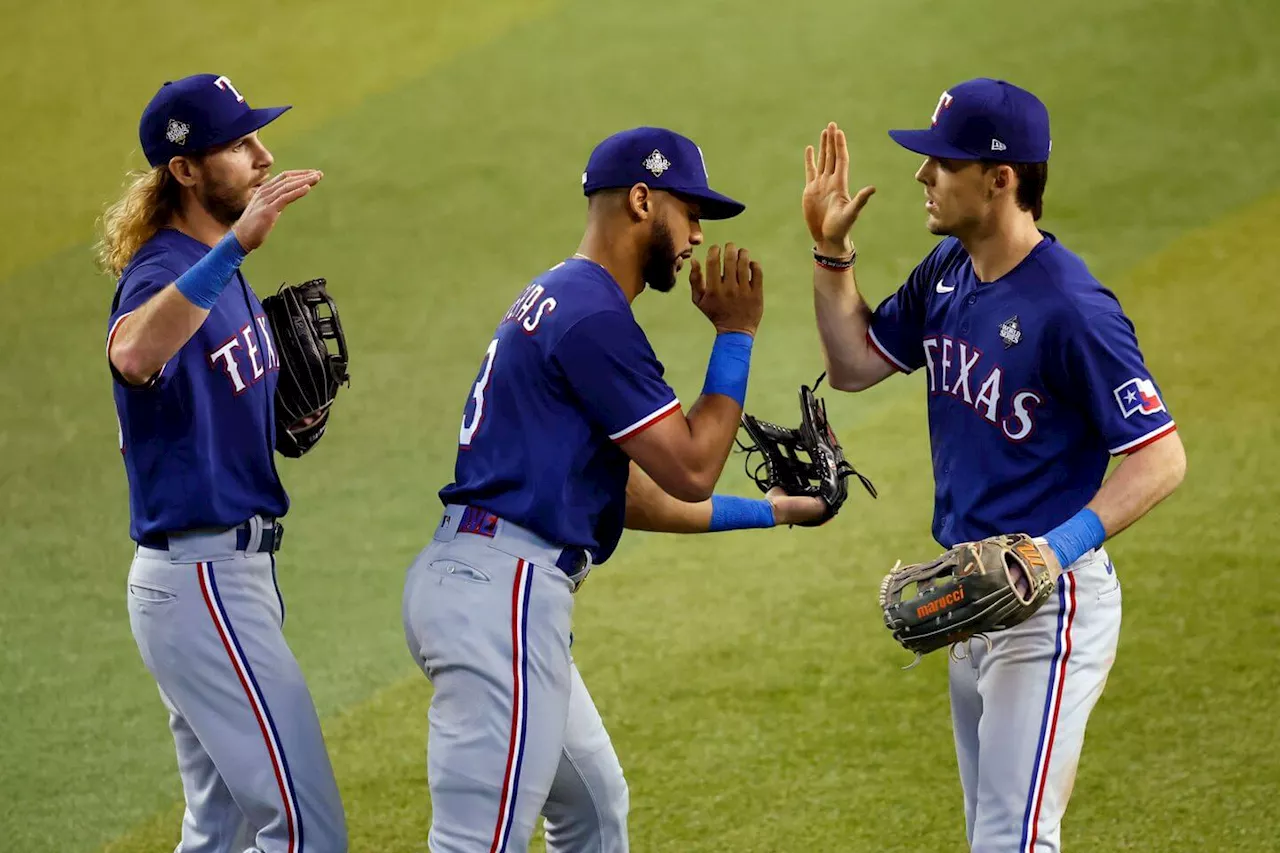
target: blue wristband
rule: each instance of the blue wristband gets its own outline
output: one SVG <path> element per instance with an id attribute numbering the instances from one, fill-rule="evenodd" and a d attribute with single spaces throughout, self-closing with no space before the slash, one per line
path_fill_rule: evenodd
<path id="1" fill-rule="evenodd" d="M 725 332 L 717 335 L 710 357 L 702 394 L 722 394 L 735 400 L 741 407 L 745 404 L 753 336 L 744 332 Z"/>
<path id="2" fill-rule="evenodd" d="M 1106 539 L 1106 532 L 1099 518 L 1095 512 L 1086 507 L 1071 518 L 1048 533 L 1045 538 L 1048 545 L 1056 554 L 1063 571 L 1088 551 L 1100 547 Z"/>
<path id="3" fill-rule="evenodd" d="M 774 527 L 776 523 L 772 504 L 767 500 L 715 494 L 711 497 L 712 511 L 709 532 L 717 532 L 740 529 Z"/>
<path id="4" fill-rule="evenodd" d="M 231 230 L 225 237 L 202 258 L 175 281 L 176 288 L 193 304 L 207 310 L 212 308 L 247 254 Z"/>

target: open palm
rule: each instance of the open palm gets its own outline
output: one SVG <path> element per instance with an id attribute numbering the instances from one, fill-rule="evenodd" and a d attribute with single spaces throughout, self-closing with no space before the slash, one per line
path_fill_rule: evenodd
<path id="1" fill-rule="evenodd" d="M 850 195 L 848 178 L 849 158 L 845 133 L 832 121 L 822 132 L 816 156 L 814 146 L 807 146 L 805 152 L 806 182 L 802 199 L 802 205 L 806 223 L 817 246 L 825 253 L 843 255 L 849 253 L 848 235 L 861 210 L 876 190 L 873 186 L 862 187 L 854 197 Z"/>

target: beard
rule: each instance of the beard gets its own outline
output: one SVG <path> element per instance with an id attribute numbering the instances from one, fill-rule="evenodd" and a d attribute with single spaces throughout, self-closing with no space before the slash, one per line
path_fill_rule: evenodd
<path id="1" fill-rule="evenodd" d="M 646 253 L 642 269 L 643 281 L 658 292 L 669 292 L 676 286 L 676 265 L 677 254 L 671 233 L 664 222 L 656 222 Z"/>
<path id="2" fill-rule="evenodd" d="M 224 183 L 211 182 L 198 187 L 197 194 L 199 202 L 215 221 L 224 226 L 231 227 L 243 214 L 248 202 L 244 192 L 236 190 Z"/>

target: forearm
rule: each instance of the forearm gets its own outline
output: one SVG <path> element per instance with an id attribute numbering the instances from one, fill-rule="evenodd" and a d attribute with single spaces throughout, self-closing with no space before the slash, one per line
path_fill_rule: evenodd
<path id="1" fill-rule="evenodd" d="M 853 391 L 862 390 L 882 380 L 893 370 L 882 357 L 871 348 L 867 338 L 873 312 L 858 290 L 855 274 L 852 269 L 837 271 L 815 264 L 813 281 L 815 315 L 829 383 L 838 390 Z"/>
<path id="2" fill-rule="evenodd" d="M 785 511 L 781 519 L 776 516 L 774 505 L 768 500 L 715 495 L 711 499 L 695 502 L 681 501 L 665 492 L 637 465 L 632 463 L 627 487 L 625 527 L 629 529 L 668 533 L 689 534 L 716 532 L 739 529 L 772 527 L 791 518 Z"/>
<path id="3" fill-rule="evenodd" d="M 121 321 L 111 340 L 109 355 L 111 362 L 126 380 L 135 384 L 142 384 L 156 374 L 190 339 L 208 316 L 209 311 L 190 302 L 174 285 L 170 284 Z"/>
<path id="4" fill-rule="evenodd" d="M 194 265 L 136 310 L 122 319 L 109 340 L 108 357 L 126 381 L 139 384 L 150 379 L 182 348 L 200 326 L 235 274 L 246 253 L 234 232 L 229 233 Z"/>
<path id="5" fill-rule="evenodd" d="M 1084 509 L 1046 535 L 1045 540 L 1064 569 L 1087 551 L 1101 546 L 1106 539 L 1115 536 L 1143 516 L 1175 490 L 1185 476 L 1186 464 L 1185 452 L 1178 434 L 1174 432 L 1124 459 L 1103 484 L 1095 496 Z"/>
<path id="6" fill-rule="evenodd" d="M 1137 452 L 1125 457 L 1104 483 L 1088 506 L 1099 518 L 1108 537 L 1115 536 L 1146 514 L 1175 490 L 1184 478 L 1186 467 L 1185 451 L 1178 435 L 1174 432 Z"/>
<path id="7" fill-rule="evenodd" d="M 713 504 L 710 499 L 697 502 L 682 501 L 666 493 L 637 465 L 632 463 L 627 485 L 625 525 L 627 529 L 674 533 L 700 533 L 709 530 Z"/>
<path id="8" fill-rule="evenodd" d="M 687 449 L 686 465 L 691 473 L 691 477 L 709 493 L 719 478 L 730 454 L 741 422 L 742 407 L 738 401 L 726 395 L 704 393 L 694 403 L 687 415 L 690 439 Z"/>
<path id="9" fill-rule="evenodd" d="M 698 502 L 709 498 L 728 458 L 739 426 L 747 388 L 750 358 L 753 339 L 748 333 L 734 332 L 718 334 L 709 362 L 702 393 L 685 417 L 667 419 L 654 425 L 624 445 L 624 449 L 654 480 L 662 490 L 682 501 Z"/>

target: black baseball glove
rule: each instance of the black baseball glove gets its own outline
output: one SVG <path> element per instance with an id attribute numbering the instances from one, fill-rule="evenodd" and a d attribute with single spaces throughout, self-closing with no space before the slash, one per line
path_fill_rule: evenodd
<path id="1" fill-rule="evenodd" d="M 312 448 L 324 433 L 332 404 L 341 384 L 349 383 L 347 347 L 336 306 L 327 292 L 325 279 L 319 278 L 296 285 L 282 285 L 277 293 L 262 300 L 263 309 L 270 324 L 280 364 L 279 378 L 274 403 L 276 426 L 276 449 L 285 456 L 297 458 Z M 332 341 L 336 352 L 329 349 Z"/>
<path id="2" fill-rule="evenodd" d="M 764 493 L 777 486 L 789 495 L 818 497 L 826 504 L 827 512 L 818 520 L 803 522 L 801 526 L 816 526 L 824 523 L 837 514 L 848 496 L 846 479 L 852 475 L 857 477 L 874 499 L 877 495 L 874 485 L 845 459 L 842 447 L 828 421 L 824 402 L 805 384 L 799 390 L 801 417 L 799 428 L 788 428 L 764 421 L 744 412 L 740 421 L 753 443 L 749 446 L 738 440 L 738 446 L 747 453 L 747 473 Z M 752 469 L 750 460 L 755 452 L 761 452 L 762 460 Z"/>

